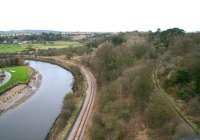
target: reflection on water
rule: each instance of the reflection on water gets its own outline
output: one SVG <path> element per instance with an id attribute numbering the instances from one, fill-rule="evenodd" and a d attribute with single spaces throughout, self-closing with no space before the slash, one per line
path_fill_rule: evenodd
<path id="1" fill-rule="evenodd" d="M 42 83 L 40 87 L 35 94 L 21 105 L 13 109 L 8 111 L 0 116 L 0 139 L 3 140 L 44 140 L 48 132 L 61 110 L 62 106 L 62 102 L 64 97 L 72 88 L 73 81 L 73 77 L 71 73 L 58 66 L 47 63 L 34 61 L 28 61 L 31 67 L 39 71 L 42 76 Z"/>

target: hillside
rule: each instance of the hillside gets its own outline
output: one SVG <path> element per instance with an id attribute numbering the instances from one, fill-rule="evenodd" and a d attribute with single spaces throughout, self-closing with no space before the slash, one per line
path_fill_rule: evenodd
<path id="1" fill-rule="evenodd" d="M 95 105 L 94 114 L 91 125 L 87 132 L 87 139 L 96 140 L 123 140 L 121 139 L 128 140 L 175 140 L 183 138 L 196 136 L 199 131 L 199 90 L 200 83 L 199 78 L 200 68 L 199 70 L 200 38 L 199 33 L 186 33 L 182 29 L 174 28 L 165 31 L 161 31 L 144 33 L 136 32 L 122 33 L 115 35 L 110 39 L 106 39 L 100 43 L 95 51 L 92 55 L 88 55 L 84 57 L 83 62 L 91 68 L 96 75 L 98 86 L 98 93 L 97 101 Z"/>

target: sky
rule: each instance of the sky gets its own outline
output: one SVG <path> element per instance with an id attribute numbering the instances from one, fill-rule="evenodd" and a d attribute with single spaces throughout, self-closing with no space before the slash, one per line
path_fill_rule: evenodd
<path id="1" fill-rule="evenodd" d="M 133 30 L 144 31 L 155 31 L 158 27 L 162 30 L 169 28 L 178 27 L 183 29 L 189 32 L 192 31 L 200 31 L 200 0 L 0 0 L 0 30 L 6 31 L 7 30 L 35 29 L 42 30 L 73 31 L 104 32 L 135 31 Z"/>

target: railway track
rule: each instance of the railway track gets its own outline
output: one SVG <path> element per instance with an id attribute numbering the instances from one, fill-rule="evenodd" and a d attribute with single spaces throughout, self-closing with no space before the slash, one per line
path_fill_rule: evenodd
<path id="1" fill-rule="evenodd" d="M 81 68 L 81 72 L 84 73 L 87 83 L 88 87 L 87 88 L 85 101 L 83 105 L 79 115 L 76 121 L 66 140 L 82 140 L 89 118 L 91 115 L 92 108 L 94 103 L 94 100 L 96 92 L 96 81 L 92 73 L 82 66 Z"/>
<path id="2" fill-rule="evenodd" d="M 75 65 L 79 67 L 82 74 L 84 75 L 87 82 L 87 87 L 85 100 L 81 109 L 79 115 L 76 120 L 71 130 L 65 139 L 68 140 L 82 140 L 84 136 L 84 133 L 86 129 L 88 122 L 89 118 L 90 118 L 94 102 L 95 98 L 97 85 L 96 84 L 96 80 L 94 76 L 87 68 L 82 65 L 72 61 L 66 61 L 59 59 L 55 59 L 61 62 L 66 63 L 71 65 Z"/>

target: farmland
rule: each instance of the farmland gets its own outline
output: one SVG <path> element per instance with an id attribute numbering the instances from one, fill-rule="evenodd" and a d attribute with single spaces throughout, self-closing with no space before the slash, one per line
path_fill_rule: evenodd
<path id="1" fill-rule="evenodd" d="M 72 47 L 78 47 L 82 45 L 78 42 L 70 41 L 52 41 L 50 42 L 41 43 L 29 44 L 0 44 L 0 53 L 6 54 L 7 53 L 16 53 L 32 49 L 42 49 L 40 50 L 45 49 L 56 48 L 58 49 Z"/>

